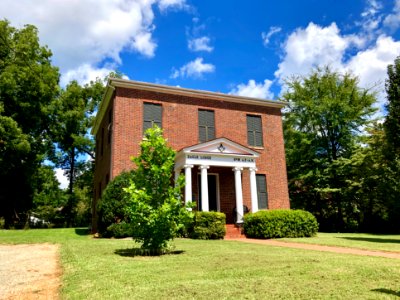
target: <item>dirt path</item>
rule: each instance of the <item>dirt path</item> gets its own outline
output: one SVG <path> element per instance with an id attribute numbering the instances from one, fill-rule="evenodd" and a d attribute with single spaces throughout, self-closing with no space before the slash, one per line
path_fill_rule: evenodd
<path id="1" fill-rule="evenodd" d="M 321 251 L 338 253 L 347 254 L 361 255 L 368 256 L 373 256 L 391 258 L 400 259 L 400 252 L 379 251 L 365 250 L 354 248 L 337 247 L 333 246 L 327 246 L 312 244 L 307 244 L 288 242 L 273 240 L 250 239 L 248 238 L 237 238 L 235 239 L 227 239 L 230 240 L 251 243 L 268 245 L 275 246 L 295 248 L 301 249 Z"/>
<path id="2" fill-rule="evenodd" d="M 51 244 L 23 244 L 21 245 L 0 245 L 0 299 L 59 299 L 58 290 L 60 286 L 60 280 L 61 270 L 59 264 L 59 246 Z"/>

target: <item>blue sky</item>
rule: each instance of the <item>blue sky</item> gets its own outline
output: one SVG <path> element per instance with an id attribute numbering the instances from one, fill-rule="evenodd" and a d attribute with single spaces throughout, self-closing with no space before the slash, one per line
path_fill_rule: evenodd
<path id="1" fill-rule="evenodd" d="M 103 76 L 112 70 L 118 69 L 130 79 L 184 87 L 274 99 L 281 93 L 284 80 L 294 74 L 299 75 L 307 74 L 315 66 L 328 64 L 340 72 L 351 72 L 360 77 L 360 85 L 367 88 L 374 87 L 382 104 L 384 100 L 383 90 L 387 64 L 391 63 L 400 53 L 400 1 L 360 0 L 254 1 L 221 0 L 217 1 L 171 0 L 84 0 L 80 1 L 66 0 L 45 0 L 41 1 L 27 0 L 1 0 L 0 7 L 2 18 L 7 18 L 13 26 L 19 27 L 28 23 L 36 25 L 39 29 L 41 41 L 53 50 L 55 64 L 59 66 L 62 74 L 61 83 L 65 85 L 72 78 L 83 83 L 98 76 Z"/>
<path id="2" fill-rule="evenodd" d="M 247 1 L 229 0 L 209 1 L 175 0 L 0 0 L 0 17 L 8 19 L 14 27 L 20 27 L 27 23 L 37 25 L 42 44 L 47 44 L 53 52 L 53 63 L 60 67 L 62 86 L 74 78 L 83 84 L 96 76 L 103 77 L 113 70 L 118 69 L 130 79 L 176 86 L 271 99 L 277 99 L 284 88 L 283 81 L 293 75 L 306 75 L 317 65 L 329 65 L 339 72 L 351 72 L 359 77 L 361 88 L 373 88 L 378 97 L 378 107 L 382 108 L 385 100 L 384 87 L 387 66 L 400 54 L 400 0 L 328 0 L 280 1 L 252 0 Z"/>

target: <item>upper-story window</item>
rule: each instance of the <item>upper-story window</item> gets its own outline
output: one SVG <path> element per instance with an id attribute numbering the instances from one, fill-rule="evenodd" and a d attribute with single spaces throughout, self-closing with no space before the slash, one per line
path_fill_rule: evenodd
<path id="1" fill-rule="evenodd" d="M 205 142 L 211 140 L 215 138 L 215 120 L 214 111 L 206 110 L 199 110 L 198 113 L 199 135 L 199 141 L 201 142 Z"/>
<path id="2" fill-rule="evenodd" d="M 263 146 L 263 142 L 262 125 L 261 116 L 247 115 L 247 127 L 248 145 L 261 147 Z"/>
<path id="3" fill-rule="evenodd" d="M 148 103 L 144 103 L 143 122 L 143 132 L 145 132 L 148 128 L 152 128 L 154 124 L 158 126 L 158 127 L 162 128 L 162 107 L 160 104 Z"/>

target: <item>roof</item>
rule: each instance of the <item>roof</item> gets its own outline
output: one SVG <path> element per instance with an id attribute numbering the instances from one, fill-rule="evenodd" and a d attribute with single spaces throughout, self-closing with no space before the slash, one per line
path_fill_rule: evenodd
<path id="1" fill-rule="evenodd" d="M 92 130 L 92 134 L 96 134 L 99 129 L 101 121 L 105 114 L 106 110 L 114 92 L 115 88 L 124 88 L 151 91 L 161 93 L 177 95 L 207 99 L 223 101 L 237 103 L 267 107 L 282 108 L 287 105 L 285 102 L 249 97 L 225 94 L 221 93 L 176 87 L 149 83 L 116 78 L 110 78 L 107 83 L 106 90 L 103 96 Z"/>

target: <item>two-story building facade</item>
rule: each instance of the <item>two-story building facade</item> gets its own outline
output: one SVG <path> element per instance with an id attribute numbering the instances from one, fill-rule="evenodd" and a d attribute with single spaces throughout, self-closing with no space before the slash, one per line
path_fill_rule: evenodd
<path id="1" fill-rule="evenodd" d="M 253 212 L 263 209 L 289 208 L 289 204 L 285 158 L 281 111 L 285 104 L 281 102 L 203 91 L 112 78 L 108 82 L 104 96 L 98 112 L 92 132 L 96 138 L 96 160 L 95 164 L 93 214 L 98 201 L 108 182 L 123 171 L 135 168 L 130 158 L 139 154 L 139 144 L 146 129 L 156 124 L 162 128 L 168 143 L 177 152 L 175 164 L 175 176 L 185 174 L 184 201 L 195 201 L 198 210 L 207 211 L 219 211 L 226 214 L 227 223 L 241 222 L 244 214 L 248 210 Z M 94 229 L 97 220 L 94 216 Z"/>

